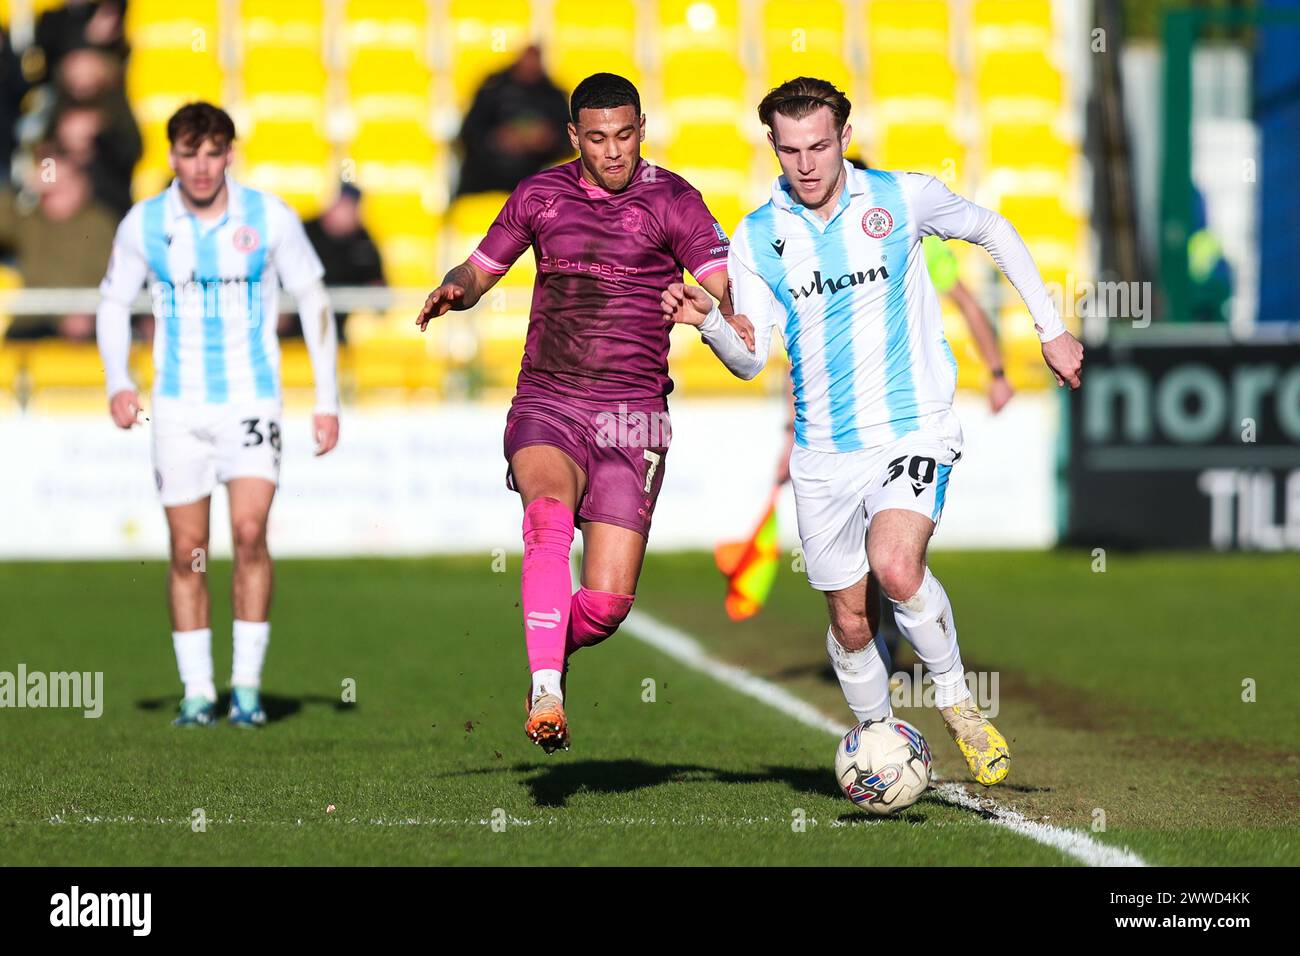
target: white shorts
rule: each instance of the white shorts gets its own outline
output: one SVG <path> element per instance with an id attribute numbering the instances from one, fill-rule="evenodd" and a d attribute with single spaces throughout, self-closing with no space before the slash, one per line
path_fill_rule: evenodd
<path id="1" fill-rule="evenodd" d="M 796 446 L 791 454 L 790 473 L 794 488 L 799 532 L 810 585 L 821 591 L 838 591 L 859 582 L 869 570 L 866 540 L 872 516 L 887 509 L 903 509 L 923 514 L 938 524 L 943 509 L 951 467 L 960 457 L 961 439 L 914 431 L 885 446 L 849 452 L 820 452 Z"/>
<path id="2" fill-rule="evenodd" d="M 210 496 L 217 485 L 233 478 L 250 477 L 263 478 L 278 485 L 281 453 L 281 402 L 276 399 L 217 404 L 154 398 L 151 409 L 152 445 L 156 484 L 162 504 L 167 507 L 191 503 Z"/>

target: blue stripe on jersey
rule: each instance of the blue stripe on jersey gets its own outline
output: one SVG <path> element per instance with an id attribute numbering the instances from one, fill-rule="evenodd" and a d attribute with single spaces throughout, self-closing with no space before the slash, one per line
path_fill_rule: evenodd
<path id="1" fill-rule="evenodd" d="M 156 300 L 161 309 L 166 342 L 162 367 L 158 372 L 157 394 L 167 397 L 180 397 L 180 325 L 176 310 L 175 293 L 168 262 L 168 243 L 166 235 L 166 191 L 145 201 L 143 207 L 143 243 L 150 268 L 159 284 Z"/>
<path id="2" fill-rule="evenodd" d="M 938 468 L 935 503 L 932 515 L 932 520 L 937 521 L 943 507 L 946 494 L 946 490 L 952 466 L 940 464 Z"/>
<path id="3" fill-rule="evenodd" d="M 265 348 L 263 323 L 266 317 L 262 314 L 263 304 L 261 284 L 269 238 L 265 205 L 263 193 L 245 186 L 242 192 L 245 222 L 254 230 L 259 240 L 256 248 L 247 255 L 248 324 L 249 350 L 257 398 L 276 398 L 275 379 Z"/>
<path id="4" fill-rule="evenodd" d="M 203 293 L 203 348 L 205 380 L 205 400 L 210 403 L 223 403 L 228 400 L 228 387 L 225 362 L 224 322 L 221 313 L 221 287 L 217 240 L 220 226 L 216 225 L 204 230 L 197 217 L 190 215 L 192 225 L 195 254 L 195 278 L 200 282 Z"/>
<path id="5" fill-rule="evenodd" d="M 832 441 L 836 450 L 842 452 L 858 450 L 863 446 L 857 434 L 854 341 L 855 298 L 845 225 L 851 217 L 837 216 L 817 241 L 817 264 L 826 282 L 846 284 L 837 291 L 828 290 L 823 297 L 825 304 L 824 322 L 826 370 Z M 846 181 L 841 194 L 841 203 L 837 215 L 847 205 L 849 185 Z"/>
<path id="6" fill-rule="evenodd" d="M 885 368 L 886 404 L 891 426 L 896 437 L 918 429 L 918 409 L 912 366 L 906 293 L 906 269 L 911 243 L 911 232 L 906 201 L 898 182 L 890 172 L 869 169 L 875 204 L 889 210 L 894 218 L 893 230 L 881 243 L 882 252 L 890 265 L 896 267 L 889 277 L 885 298 Z"/>
<path id="7" fill-rule="evenodd" d="M 787 354 L 791 364 L 791 376 L 795 409 L 795 442 L 802 447 L 806 447 L 806 402 L 801 349 L 799 341 L 800 321 L 786 279 L 785 270 L 780 257 L 772 249 L 766 237 L 777 236 L 775 206 L 770 201 L 746 217 L 746 239 L 749 254 L 760 276 L 785 308 L 786 322 L 783 333 Z M 751 240 L 755 233 L 764 238 L 761 245 Z"/>

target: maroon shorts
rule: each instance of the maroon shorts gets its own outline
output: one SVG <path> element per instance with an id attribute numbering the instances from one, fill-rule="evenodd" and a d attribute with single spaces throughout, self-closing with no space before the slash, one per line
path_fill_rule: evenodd
<path id="1" fill-rule="evenodd" d="M 584 471 L 587 485 L 578 507 L 577 518 L 620 526 L 648 537 L 651 519 L 663 479 L 664 462 L 671 439 L 671 429 L 666 400 L 615 403 L 587 401 L 556 395 L 516 395 L 508 414 L 504 438 L 504 451 L 508 464 L 518 450 L 533 445 L 548 445 L 561 449 Z M 508 465 L 506 483 L 511 490 L 517 490 Z"/>

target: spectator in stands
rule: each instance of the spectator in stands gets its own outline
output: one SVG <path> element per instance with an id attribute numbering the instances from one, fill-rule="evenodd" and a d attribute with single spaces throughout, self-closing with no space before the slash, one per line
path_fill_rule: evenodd
<path id="1" fill-rule="evenodd" d="M 327 286 L 386 286 L 380 252 L 361 221 L 359 208 L 362 195 L 358 186 L 344 182 L 335 201 L 318 217 L 305 222 L 305 231 L 325 270 L 324 281 Z M 281 316 L 281 334 L 302 335 L 297 314 Z M 347 315 L 335 312 L 339 342 L 345 342 L 344 328 Z"/>
<path id="2" fill-rule="evenodd" d="M 513 190 L 521 180 L 562 159 L 568 158 L 572 153 L 567 133 L 568 97 L 545 73 L 539 47 L 532 45 L 523 50 L 516 61 L 503 71 L 490 75 L 478 90 L 463 123 L 458 139 L 463 159 L 457 194 Z"/>
<path id="3" fill-rule="evenodd" d="M 21 103 L 28 89 L 28 85 L 22 72 L 20 60 L 12 48 L 7 31 L 0 26 L 0 187 L 9 181 L 12 157 L 17 145 L 16 127 L 21 111 Z"/>
<path id="4" fill-rule="evenodd" d="M 75 50 L 90 48 L 106 52 L 120 64 L 125 61 L 128 51 L 123 32 L 123 18 L 125 3 L 121 0 L 67 0 L 63 6 L 47 10 L 39 17 L 35 29 L 33 46 L 43 54 L 43 69 L 39 71 L 47 79 L 54 78 L 64 57 Z"/>
<path id="5" fill-rule="evenodd" d="M 55 75 L 56 100 L 47 124 L 47 137 L 53 139 L 88 172 L 97 199 L 122 217 L 131 206 L 131 180 L 135 165 L 142 155 L 142 139 L 123 88 L 121 63 L 111 54 L 88 46 L 66 51 L 60 60 Z"/>
<path id="6" fill-rule="evenodd" d="M 104 273 L 119 217 L 94 199 L 89 176 L 53 143 L 44 143 L 37 151 L 29 187 L 37 196 L 34 204 L 12 190 L 0 195 L 0 246 L 14 255 L 25 286 L 45 288 L 84 288 L 97 286 Z M 56 334 L 70 339 L 93 340 L 96 320 L 92 311 L 88 313 L 15 317 L 6 334 L 7 339 L 36 338 Z"/>

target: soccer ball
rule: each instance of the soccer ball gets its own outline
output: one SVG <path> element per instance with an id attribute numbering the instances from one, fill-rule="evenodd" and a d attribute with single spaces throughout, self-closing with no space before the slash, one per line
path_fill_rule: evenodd
<path id="1" fill-rule="evenodd" d="M 909 723 L 891 716 L 880 720 L 868 720 L 852 728 L 841 740 L 836 752 L 836 776 L 842 791 L 861 810 L 869 814 L 883 816 L 895 814 L 913 805 L 929 786 L 932 757 L 927 743 L 919 731 Z"/>

